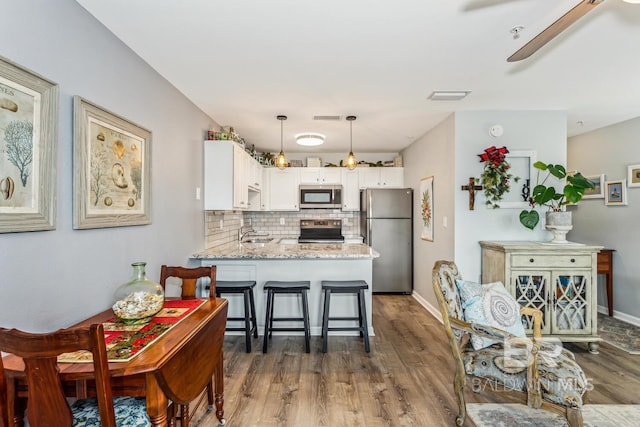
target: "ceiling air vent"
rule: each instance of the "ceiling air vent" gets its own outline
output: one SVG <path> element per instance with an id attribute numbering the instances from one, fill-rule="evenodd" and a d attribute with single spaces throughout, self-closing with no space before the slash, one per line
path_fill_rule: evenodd
<path id="1" fill-rule="evenodd" d="M 466 97 L 472 91 L 433 91 L 427 98 L 433 101 L 455 101 L 460 100 Z"/>
<path id="2" fill-rule="evenodd" d="M 335 116 L 329 115 L 315 115 L 314 117 L 313 115 L 313 120 L 324 121 L 337 121 L 341 119 L 341 117 L 336 115 Z"/>

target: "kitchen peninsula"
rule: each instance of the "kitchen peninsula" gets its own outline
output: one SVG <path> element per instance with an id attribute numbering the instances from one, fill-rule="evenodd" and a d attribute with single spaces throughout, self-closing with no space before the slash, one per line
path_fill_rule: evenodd
<path id="1" fill-rule="evenodd" d="M 256 280 L 255 297 L 259 330 L 263 332 L 266 303 L 264 283 L 269 280 L 285 281 L 306 280 L 311 281 L 311 288 L 309 292 L 309 308 L 311 335 L 321 336 L 322 314 L 322 299 L 321 280 L 365 280 L 371 288 L 365 293 L 369 334 L 374 335 L 371 317 L 371 292 L 373 259 L 380 256 L 374 249 L 364 244 L 309 244 L 285 243 L 287 239 L 274 238 L 265 243 L 241 243 L 235 242 L 193 254 L 190 258 L 199 260 L 202 266 L 216 265 L 217 269 L 217 280 Z M 334 295 L 332 299 L 331 316 L 350 317 L 357 316 L 357 300 L 350 295 Z M 284 295 L 276 301 L 276 310 L 279 316 L 300 316 L 299 304 L 295 297 Z M 243 313 L 242 297 L 229 295 L 229 313 Z M 345 325 L 352 326 L 348 321 Z"/>

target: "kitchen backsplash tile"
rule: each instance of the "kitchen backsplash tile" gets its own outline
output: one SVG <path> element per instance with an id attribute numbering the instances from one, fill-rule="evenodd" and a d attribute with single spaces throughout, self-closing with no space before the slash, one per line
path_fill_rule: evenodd
<path id="1" fill-rule="evenodd" d="M 238 237 L 238 231 L 243 221 L 245 226 L 251 225 L 258 232 L 265 232 L 277 236 L 298 236 L 300 232 L 299 219 L 311 219 L 334 218 L 342 219 L 342 235 L 347 236 L 360 236 L 359 223 L 360 212 L 345 212 L 338 210 L 316 209 L 308 209 L 300 212 L 252 212 L 230 211 L 205 211 L 205 218 L 206 248 L 212 248 L 236 241 Z M 280 224 L 282 219 L 285 224 Z"/>

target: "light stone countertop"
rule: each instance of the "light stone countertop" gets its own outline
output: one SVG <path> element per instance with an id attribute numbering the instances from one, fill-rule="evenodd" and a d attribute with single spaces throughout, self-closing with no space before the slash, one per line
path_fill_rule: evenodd
<path id="1" fill-rule="evenodd" d="M 276 237 L 269 243 L 241 243 L 235 242 L 198 252 L 192 255 L 191 259 L 372 259 L 380 256 L 378 252 L 366 244 L 314 244 L 280 243 L 281 238 Z"/>

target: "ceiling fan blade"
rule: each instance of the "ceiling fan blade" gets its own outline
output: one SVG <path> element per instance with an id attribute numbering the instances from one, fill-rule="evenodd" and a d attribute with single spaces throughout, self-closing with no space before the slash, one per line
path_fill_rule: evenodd
<path id="1" fill-rule="evenodd" d="M 522 47 L 507 59 L 508 62 L 514 62 L 526 59 L 551 40 L 587 13 L 605 0 L 584 0 L 557 20 Z"/>

